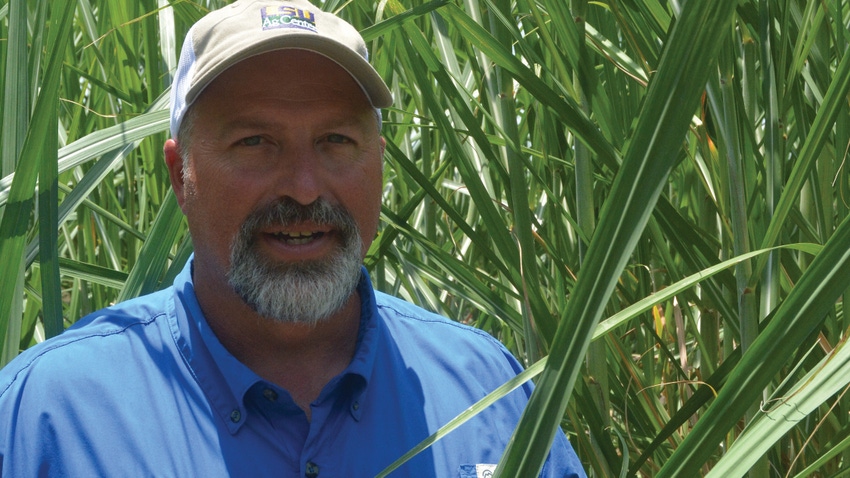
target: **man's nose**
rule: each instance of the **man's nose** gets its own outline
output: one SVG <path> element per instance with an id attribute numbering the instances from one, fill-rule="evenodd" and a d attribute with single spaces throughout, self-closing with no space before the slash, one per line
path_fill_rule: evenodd
<path id="1" fill-rule="evenodd" d="M 279 165 L 276 181 L 277 197 L 288 197 L 303 205 L 311 204 L 323 194 L 321 162 L 314 150 L 308 147 L 298 147 L 282 153 L 278 161 Z"/>

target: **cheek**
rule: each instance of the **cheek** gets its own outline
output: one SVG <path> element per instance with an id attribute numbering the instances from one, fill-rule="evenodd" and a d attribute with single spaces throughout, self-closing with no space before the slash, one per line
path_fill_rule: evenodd
<path id="1" fill-rule="evenodd" d="M 229 244 L 235 233 L 241 226 L 246 214 L 245 209 L 251 202 L 245 194 L 254 189 L 246 185 L 241 185 L 232 180 L 221 181 L 222 175 L 211 175 L 199 171 L 190 175 L 186 180 L 184 212 L 189 223 L 191 233 L 196 239 L 196 246 L 201 243 L 206 243 L 220 249 L 229 248 Z"/>
<path id="2" fill-rule="evenodd" d="M 357 181 L 351 197 L 352 211 L 356 211 L 358 223 L 363 237 L 364 247 L 368 249 L 377 232 L 381 207 L 383 182 L 382 169 L 379 164 L 365 172 Z"/>

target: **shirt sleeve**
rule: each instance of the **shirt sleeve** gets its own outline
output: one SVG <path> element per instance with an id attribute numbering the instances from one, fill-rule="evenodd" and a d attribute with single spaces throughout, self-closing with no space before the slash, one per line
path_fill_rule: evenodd
<path id="1" fill-rule="evenodd" d="M 62 461 L 52 459 L 51 455 L 59 450 L 51 419 L 52 414 L 49 409 L 42 406 L 49 403 L 51 396 L 43 390 L 49 388 L 45 383 L 51 381 L 34 379 L 30 376 L 31 366 L 27 356 L 22 356 L 5 367 L 0 376 L 0 477 L 49 476 L 66 476 L 65 470 L 61 469 Z"/>

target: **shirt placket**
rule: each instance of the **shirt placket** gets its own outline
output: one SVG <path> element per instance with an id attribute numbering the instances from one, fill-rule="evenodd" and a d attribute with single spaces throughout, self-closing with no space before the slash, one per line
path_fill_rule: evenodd
<path id="1" fill-rule="evenodd" d="M 342 386 L 330 397 L 319 403 L 312 405 L 310 429 L 302 451 L 301 460 L 302 475 L 306 478 L 315 478 L 345 476 L 344 464 L 339 462 L 339 458 L 344 455 L 334 444 L 334 437 L 341 433 L 343 427 L 356 426 L 362 410 L 359 393 Z"/>

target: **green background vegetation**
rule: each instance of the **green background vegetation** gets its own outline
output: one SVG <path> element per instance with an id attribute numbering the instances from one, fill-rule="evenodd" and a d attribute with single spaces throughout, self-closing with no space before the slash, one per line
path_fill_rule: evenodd
<path id="1" fill-rule="evenodd" d="M 763 0 L 489 0 L 325 0 L 323 9 L 336 11 L 360 28 L 370 47 L 373 63 L 394 91 L 396 106 L 385 111 L 386 161 L 382 228 L 366 260 L 377 287 L 494 334 L 526 363 L 539 384 L 497 473 L 503 476 L 531 476 L 538 470 L 556 428 L 562 425 L 592 476 L 842 476 L 850 466 L 850 349 L 844 345 L 849 321 L 843 310 L 850 280 L 849 170 L 850 6 L 847 1 Z M 0 348 L 0 365 L 95 309 L 167 286 L 192 251 L 185 223 L 170 191 L 161 151 L 168 124 L 167 91 L 186 29 L 205 12 L 228 2 L 221 0 L 14 0 L 0 7 Z"/>

